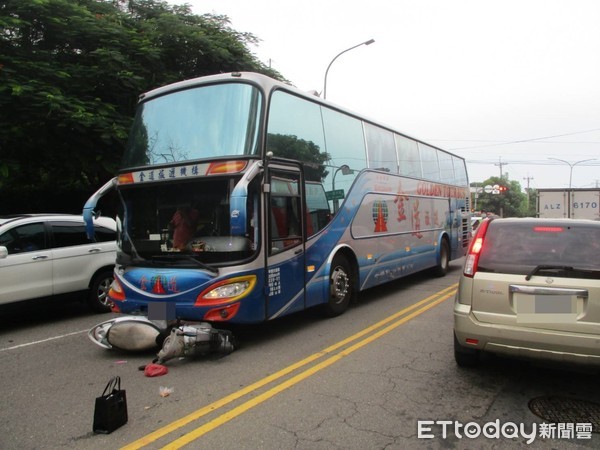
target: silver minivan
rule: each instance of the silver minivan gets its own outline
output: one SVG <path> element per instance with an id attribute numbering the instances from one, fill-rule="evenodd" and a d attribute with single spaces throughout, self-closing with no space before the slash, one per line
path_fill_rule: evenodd
<path id="1" fill-rule="evenodd" d="M 461 366 L 476 365 L 482 352 L 494 353 L 512 357 L 600 365 L 600 222 L 587 220 L 520 218 L 484 219 L 479 226 L 469 248 L 454 305 L 454 350 L 456 363 Z"/>

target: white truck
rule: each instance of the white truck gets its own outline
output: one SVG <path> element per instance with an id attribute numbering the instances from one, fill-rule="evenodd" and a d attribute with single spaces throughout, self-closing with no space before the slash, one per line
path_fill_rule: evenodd
<path id="1" fill-rule="evenodd" d="M 600 189 L 537 189 L 537 216 L 543 218 L 562 218 L 585 219 L 600 220 Z"/>

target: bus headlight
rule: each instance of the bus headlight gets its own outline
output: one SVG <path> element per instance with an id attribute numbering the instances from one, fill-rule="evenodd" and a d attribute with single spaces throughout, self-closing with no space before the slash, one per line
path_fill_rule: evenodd
<path id="1" fill-rule="evenodd" d="M 203 291 L 197 298 L 195 304 L 197 306 L 218 305 L 237 301 L 246 296 L 252 291 L 256 283 L 256 275 L 237 277 L 220 281 L 212 285 Z"/>
<path id="2" fill-rule="evenodd" d="M 108 293 L 108 297 L 113 301 L 124 301 L 125 299 L 125 293 L 121 284 L 118 280 L 117 278 L 114 278 L 109 291 Z"/>

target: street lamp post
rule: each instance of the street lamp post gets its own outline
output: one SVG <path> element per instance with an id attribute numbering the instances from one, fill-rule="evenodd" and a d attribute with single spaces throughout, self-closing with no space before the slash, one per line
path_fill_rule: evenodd
<path id="1" fill-rule="evenodd" d="M 575 166 L 582 163 L 597 160 L 594 158 L 590 159 L 582 160 L 572 163 L 568 161 L 556 158 L 547 158 L 549 159 L 558 161 L 566 164 L 570 166 L 569 187 L 568 186 L 569 195 L 569 199 L 567 211 L 568 217 L 571 217 L 572 187 L 572 177 L 574 165 Z"/>
<path id="2" fill-rule="evenodd" d="M 572 163 L 568 162 L 568 161 L 556 158 L 547 158 L 549 159 L 559 161 L 564 163 L 570 166 L 569 189 L 570 191 L 572 187 L 572 175 L 574 166 L 578 165 L 578 164 L 595 160 L 595 158 L 591 159 L 582 160 Z"/>
<path id="3" fill-rule="evenodd" d="M 333 177 L 332 184 L 332 191 L 334 196 L 335 194 L 335 179 L 338 172 L 341 171 L 343 175 L 347 175 L 354 174 L 354 172 L 348 165 L 344 164 L 335 170 Z M 334 205 L 334 214 L 338 212 L 339 206 L 339 199 L 335 198 L 333 201 Z"/>
<path id="4" fill-rule="evenodd" d="M 474 197 L 474 205 L 473 210 L 476 211 L 477 211 L 477 204 L 478 198 L 480 193 L 483 193 L 483 187 L 481 186 L 475 186 Z"/>
<path id="5" fill-rule="evenodd" d="M 323 98 L 326 99 L 327 77 L 330 68 L 333 63 L 337 58 L 343 54 L 360 46 L 365 45 L 369 45 L 375 42 L 374 39 L 370 39 L 366 41 L 356 45 L 344 50 L 338 54 L 332 59 L 327 68 L 325 74 L 324 81 L 323 94 Z"/>

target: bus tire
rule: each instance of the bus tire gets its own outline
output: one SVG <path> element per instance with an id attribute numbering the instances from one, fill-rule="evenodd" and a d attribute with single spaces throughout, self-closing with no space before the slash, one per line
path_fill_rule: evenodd
<path id="1" fill-rule="evenodd" d="M 450 258 L 450 250 L 449 245 L 447 239 L 443 238 L 441 241 L 440 246 L 439 262 L 435 268 L 434 272 L 438 277 L 442 277 L 446 275 L 448 271 Z"/>
<path id="2" fill-rule="evenodd" d="M 352 269 L 346 257 L 342 255 L 336 255 L 332 261 L 329 279 L 329 296 L 328 301 L 324 306 L 324 312 L 327 317 L 334 317 L 342 314 L 347 310 L 355 292 L 354 278 Z"/>

